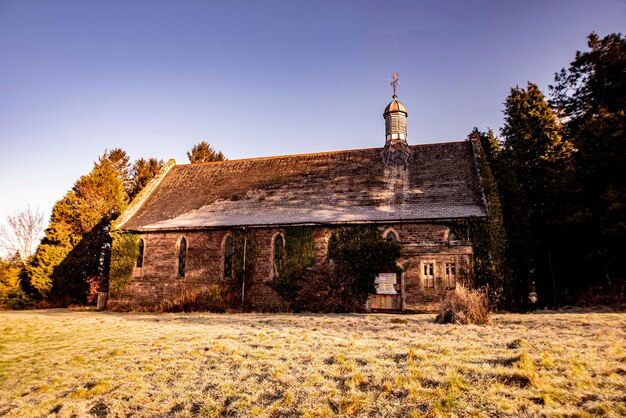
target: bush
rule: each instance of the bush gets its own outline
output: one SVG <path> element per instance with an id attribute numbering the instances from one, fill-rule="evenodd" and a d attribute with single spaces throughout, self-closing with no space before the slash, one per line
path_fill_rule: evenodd
<path id="1" fill-rule="evenodd" d="M 490 314 L 489 301 L 486 291 L 482 289 L 475 290 L 471 290 L 459 285 L 456 289 L 449 291 L 445 296 L 441 302 L 439 312 L 436 318 L 436 323 L 469 324 L 475 324 L 482 325 L 491 323 Z"/>
<path id="2" fill-rule="evenodd" d="M 364 309 L 365 301 L 361 295 L 357 290 L 358 286 L 355 286 L 354 279 L 347 276 L 345 272 L 335 264 L 327 263 L 314 266 L 305 273 L 298 293 L 293 304 L 296 310 L 301 310 L 313 312 L 358 312 Z"/>
<path id="3" fill-rule="evenodd" d="M 107 292 L 107 281 L 106 277 L 99 275 L 95 276 L 91 276 L 86 279 L 87 289 L 87 304 L 95 304 L 97 301 L 99 292 Z"/>

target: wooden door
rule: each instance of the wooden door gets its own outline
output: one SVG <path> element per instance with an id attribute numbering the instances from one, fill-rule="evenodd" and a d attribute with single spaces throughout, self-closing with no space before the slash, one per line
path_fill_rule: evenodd
<path id="1" fill-rule="evenodd" d="M 403 292 L 402 279 L 401 275 L 394 273 L 381 273 L 376 279 L 377 294 L 370 295 L 368 302 L 368 308 L 372 311 L 401 311 L 403 307 L 402 300 Z"/>

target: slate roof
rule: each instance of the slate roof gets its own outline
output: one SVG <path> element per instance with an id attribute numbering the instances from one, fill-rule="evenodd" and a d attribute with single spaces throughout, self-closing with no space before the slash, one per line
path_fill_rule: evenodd
<path id="1" fill-rule="evenodd" d="M 307 224 L 327 224 L 454 219 L 487 215 L 471 142 L 459 142 L 412 146 L 408 167 L 385 167 L 381 156 L 382 148 L 364 149 L 324 153 L 237 160 L 214 163 L 175 165 L 164 176 L 149 194 L 122 216 L 118 229 L 142 231 L 204 228 L 211 227 Z"/>

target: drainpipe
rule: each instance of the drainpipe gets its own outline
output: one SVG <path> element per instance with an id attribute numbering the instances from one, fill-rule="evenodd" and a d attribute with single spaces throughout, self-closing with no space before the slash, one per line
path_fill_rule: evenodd
<path id="1" fill-rule="evenodd" d="M 244 238 L 243 259 L 242 280 L 242 296 L 241 303 L 243 309 L 245 297 L 245 282 L 246 262 L 247 240 L 247 235 L 244 226 L 242 229 L 244 233 Z"/>

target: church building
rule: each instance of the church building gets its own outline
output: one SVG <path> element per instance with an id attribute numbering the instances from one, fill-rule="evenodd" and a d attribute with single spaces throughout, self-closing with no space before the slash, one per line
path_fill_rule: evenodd
<path id="1" fill-rule="evenodd" d="M 393 99 L 384 110 L 385 140 L 382 148 L 362 149 L 223 161 L 210 163 L 177 164 L 171 159 L 116 222 L 116 230 L 138 233 L 140 255 L 124 290 L 114 297 L 141 303 L 150 303 L 179 295 L 184 281 L 185 291 L 200 291 L 211 286 L 227 284 L 233 277 L 233 241 L 235 234 L 242 233 L 254 240 L 257 253 L 254 268 L 246 273 L 246 300 L 252 307 L 280 303 L 280 297 L 269 284 L 276 273 L 277 254 L 285 247 L 285 229 L 297 226 L 312 227 L 318 262 L 326 259 L 328 238 L 333 228 L 351 225 L 375 225 L 383 238 L 403 244 L 398 266 L 401 273 L 382 273 L 377 280 L 378 292 L 369 299 L 368 308 L 374 310 L 434 310 L 445 292 L 459 283 L 472 284 L 473 247 L 455 227 L 470 218 L 486 218 L 486 205 L 477 164 L 481 147 L 475 140 L 409 146 L 407 139 L 407 109 L 397 98 L 394 85 Z"/>

